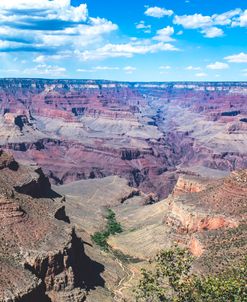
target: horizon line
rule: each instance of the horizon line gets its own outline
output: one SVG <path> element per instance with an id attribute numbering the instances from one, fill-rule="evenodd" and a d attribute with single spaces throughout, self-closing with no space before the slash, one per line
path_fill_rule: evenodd
<path id="1" fill-rule="evenodd" d="M 35 77 L 0 77 L 0 81 L 3 80 L 38 80 L 57 81 L 55 80 L 62 81 L 96 81 L 94 82 L 101 81 L 117 83 L 246 83 L 247 85 L 247 81 L 238 80 L 227 80 L 221 81 L 211 80 L 213 81 L 205 80 L 206 81 L 200 80 L 181 80 L 175 81 L 177 80 L 161 81 L 124 81 L 116 80 L 100 79 L 80 78 L 55 78 Z"/>

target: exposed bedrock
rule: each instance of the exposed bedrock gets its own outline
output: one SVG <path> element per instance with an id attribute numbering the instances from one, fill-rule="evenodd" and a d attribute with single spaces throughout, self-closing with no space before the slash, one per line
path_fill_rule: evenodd
<path id="1" fill-rule="evenodd" d="M 28 175 L 23 175 L 23 177 L 15 184 L 14 189 L 18 192 L 24 194 L 30 195 L 30 196 L 38 198 L 39 197 L 56 197 L 60 196 L 51 190 L 51 185 L 47 176 L 45 176 L 41 168 L 38 168 L 34 170 L 32 174 Z"/>
<path id="2" fill-rule="evenodd" d="M 235 228 L 239 225 L 238 221 L 230 218 L 224 217 L 224 215 L 217 215 L 205 212 L 206 213 L 194 212 L 192 208 L 184 206 L 174 203 L 170 204 L 169 212 L 168 216 L 164 220 L 165 223 L 173 228 L 175 228 L 178 233 L 193 233 L 210 230 L 216 230 L 222 228 Z"/>
<path id="3" fill-rule="evenodd" d="M 247 133 L 245 125 L 247 103 L 246 98 L 246 83 L 128 83 L 105 81 L 25 79 L 2 79 L 0 83 L 0 146 L 12 151 L 17 159 L 38 163 L 53 183 L 60 184 L 82 179 L 97 178 L 112 175 L 118 175 L 127 178 L 130 184 L 150 193 L 155 192 L 161 197 L 167 197 L 174 187 L 179 171 L 184 170 L 197 174 L 214 174 L 218 171 L 230 171 L 247 167 Z"/>
<path id="4" fill-rule="evenodd" d="M 77 234 L 71 224 L 65 208 L 65 199 L 51 190 L 51 186 L 41 169 L 19 165 L 14 170 L 9 163 L 15 162 L 14 158 L 1 150 L 0 157 L 0 164 L 1 168 L 0 183 L 0 301 L 5 302 L 80 302 L 84 301 L 88 292 L 98 286 L 104 286 L 104 280 L 100 275 L 104 270 L 104 266 L 90 259 L 86 254 L 84 248 L 85 243 Z"/>
<path id="5" fill-rule="evenodd" d="M 191 193 L 200 192 L 206 189 L 208 185 L 208 179 L 200 178 L 198 176 L 186 175 L 187 174 L 183 175 L 181 174 L 179 177 L 175 186 L 172 193 L 173 196 L 178 196 L 184 194 Z"/>
<path id="6" fill-rule="evenodd" d="M 14 155 L 20 159 L 34 161 L 39 165 L 54 184 L 62 184 L 82 179 L 99 178 L 111 175 L 118 175 L 128 179 L 131 185 L 138 187 L 147 192 L 155 192 L 159 195 L 167 196 L 172 188 L 176 180 L 176 176 L 172 176 L 172 172 L 163 174 L 163 171 L 174 170 L 172 161 L 168 155 L 162 154 L 156 155 L 162 147 L 163 141 L 144 150 L 120 150 L 108 147 L 92 146 L 86 146 L 79 143 L 46 139 L 33 143 L 9 144 L 5 147 L 12 151 Z M 165 187 L 163 182 L 168 182 Z M 40 146 L 43 146 L 41 150 Z"/>
<path id="7" fill-rule="evenodd" d="M 62 250 L 49 253 L 46 255 L 39 255 L 34 257 L 30 256 L 26 257 L 25 262 L 25 268 L 32 272 L 37 277 L 44 282 L 45 288 L 50 300 L 55 302 L 66 301 L 80 302 L 85 300 L 87 291 L 93 290 L 98 286 L 104 287 L 105 280 L 100 275 L 104 270 L 104 266 L 92 260 L 85 254 L 84 247 L 84 243 L 81 238 L 79 238 L 74 230 L 72 229 L 71 238 L 66 246 Z"/>
<path id="8" fill-rule="evenodd" d="M 166 249 L 176 244 L 183 247 L 189 248 L 193 255 L 196 256 L 195 260 L 194 269 L 197 274 L 210 274 L 224 270 L 229 268 L 229 265 L 237 265 L 244 260 L 247 249 L 246 239 L 247 219 L 247 169 L 239 171 L 235 171 L 225 178 L 219 179 L 210 179 L 184 174 L 180 176 L 173 192 L 168 198 L 160 202 L 140 207 L 139 208 L 135 205 L 118 206 L 114 208 L 118 219 L 124 227 L 124 232 L 116 236 L 111 236 L 108 241 L 111 247 L 133 257 L 141 259 L 151 259 L 160 249 Z"/>

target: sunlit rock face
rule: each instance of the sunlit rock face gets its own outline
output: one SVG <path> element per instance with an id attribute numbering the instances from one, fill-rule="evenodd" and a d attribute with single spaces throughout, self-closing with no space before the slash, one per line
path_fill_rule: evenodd
<path id="1" fill-rule="evenodd" d="M 0 301 L 27 302 L 60 302 L 85 301 L 87 289 L 94 285 L 104 285 L 100 276 L 94 273 L 94 267 L 104 267 L 98 263 L 91 260 L 85 253 L 83 240 L 77 235 L 77 231 L 71 224 L 64 205 L 65 198 L 52 190 L 48 180 L 40 169 L 24 166 L 16 163 L 12 156 L 0 150 L 0 270 L 1 274 L 0 283 Z M 90 276 L 87 275 L 90 267 Z"/>
<path id="2" fill-rule="evenodd" d="M 77 80 L 7 79 L 0 81 L 0 144 L 4 149 L 8 149 L 21 161 L 38 163 L 53 184 L 61 184 L 82 179 L 100 178 L 111 175 L 118 175 L 127 178 L 130 185 L 135 186 L 148 193 L 154 193 L 161 197 L 166 197 L 172 191 L 180 172 L 195 175 L 221 177 L 233 170 L 247 167 L 247 133 L 246 129 L 247 109 L 247 83 L 128 83 L 101 81 Z"/>

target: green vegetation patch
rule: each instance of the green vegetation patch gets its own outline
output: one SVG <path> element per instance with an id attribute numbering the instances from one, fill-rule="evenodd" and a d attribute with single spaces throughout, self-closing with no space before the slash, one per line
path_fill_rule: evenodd
<path id="1" fill-rule="evenodd" d="M 114 235 L 123 232 L 123 230 L 120 224 L 120 223 L 117 222 L 116 217 L 116 216 L 113 210 L 109 209 L 107 209 L 107 213 L 106 218 L 107 222 L 105 230 L 102 230 L 104 231 L 94 233 L 91 237 L 94 242 L 101 248 L 106 251 L 109 250 L 109 246 L 108 245 L 107 240 L 110 235 Z"/>
<path id="2" fill-rule="evenodd" d="M 154 261 L 155 267 L 155 271 L 149 271 L 142 268 L 142 277 L 136 289 L 135 288 L 136 301 L 151 302 L 158 302 L 162 301 L 167 302 L 247 302 L 247 290 L 246 286 L 247 282 L 247 261 L 238 268 L 230 269 L 226 272 L 220 274 L 209 276 L 199 277 L 191 273 L 191 267 L 193 262 L 193 258 L 187 250 L 176 247 L 169 250 L 162 250 L 156 257 Z"/>

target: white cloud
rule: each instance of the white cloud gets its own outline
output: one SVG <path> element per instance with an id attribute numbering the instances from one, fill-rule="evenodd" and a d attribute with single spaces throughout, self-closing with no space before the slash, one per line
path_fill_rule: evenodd
<path id="1" fill-rule="evenodd" d="M 80 68 L 75 71 L 85 73 L 91 73 L 96 72 L 96 70 L 90 69 L 82 69 Z"/>
<path id="2" fill-rule="evenodd" d="M 181 25 L 185 28 L 190 29 L 194 29 L 201 28 L 209 26 L 213 26 L 211 25 L 213 24 L 210 16 L 204 16 L 200 14 L 196 14 L 192 15 L 187 15 L 179 16 L 175 16 L 174 20 L 174 24 Z"/>
<path id="3" fill-rule="evenodd" d="M 241 16 L 239 18 L 239 26 L 242 27 L 247 27 L 247 10 L 245 10 Z"/>
<path id="4" fill-rule="evenodd" d="M 201 31 L 201 33 L 205 34 L 204 35 L 204 37 L 208 38 L 212 38 L 219 37 L 224 35 L 224 31 L 222 29 L 215 27 L 209 27 L 211 28 L 206 28 Z"/>
<path id="5" fill-rule="evenodd" d="M 228 69 L 229 67 L 229 65 L 225 63 L 221 62 L 217 62 L 207 65 L 207 68 L 210 69 L 215 70 L 219 70 Z"/>
<path id="6" fill-rule="evenodd" d="M 196 67 L 189 65 L 191 66 L 188 66 L 184 69 L 189 70 L 195 70 L 196 71 L 197 70 L 201 70 L 201 67 Z"/>
<path id="7" fill-rule="evenodd" d="M 188 15 L 176 16 L 175 16 L 174 20 L 174 24 L 181 25 L 185 28 L 192 29 L 196 29 L 201 28 L 210 27 L 218 25 L 222 26 L 226 25 L 230 25 L 237 17 L 238 16 L 243 18 L 244 14 L 241 9 L 235 9 L 221 14 L 215 14 L 211 16 L 205 16 L 201 14 Z"/>
<path id="8" fill-rule="evenodd" d="M 212 17 L 212 19 L 215 25 L 230 25 L 232 22 L 232 18 L 236 16 L 241 14 L 241 9 L 233 9 L 235 10 L 228 11 L 224 13 L 220 14 L 214 14 Z"/>
<path id="9" fill-rule="evenodd" d="M 66 72 L 66 68 L 54 65 L 40 64 L 33 68 L 28 68 L 23 71 L 23 74 L 34 76 L 32 75 L 42 75 L 47 76 L 45 75 L 51 76 L 49 75 L 56 76 L 64 76 Z"/>
<path id="10" fill-rule="evenodd" d="M 150 33 L 151 31 L 151 25 L 146 25 L 144 21 L 140 21 L 140 22 L 136 24 L 136 28 L 139 29 L 143 30 L 145 33 Z"/>
<path id="11" fill-rule="evenodd" d="M 62 54 L 50 55 L 40 55 L 34 58 L 33 61 L 33 62 L 37 63 L 41 63 L 50 62 L 54 60 L 63 60 L 69 57 L 70 56 L 69 53 L 63 52 L 60 53 Z"/>
<path id="12" fill-rule="evenodd" d="M 88 50 L 81 52 L 77 52 L 77 54 L 81 59 L 85 61 L 89 60 L 93 60 L 109 58 L 125 57 L 130 58 L 138 54 L 142 54 L 155 53 L 161 51 L 179 51 L 176 47 L 169 43 L 163 43 L 163 42 L 152 44 L 148 41 L 137 41 L 133 41 L 125 44 L 107 44 L 100 48 L 93 50 Z"/>
<path id="13" fill-rule="evenodd" d="M 122 69 L 128 74 L 132 74 L 136 69 L 137 68 L 131 66 L 127 66 Z"/>
<path id="14" fill-rule="evenodd" d="M 46 61 L 46 57 L 44 55 L 40 55 L 38 56 L 32 61 L 38 63 L 42 63 Z"/>
<path id="15" fill-rule="evenodd" d="M 96 70 L 119 70 L 119 67 L 104 66 L 97 66 L 93 68 Z"/>
<path id="16" fill-rule="evenodd" d="M 95 66 L 97 67 L 88 68 L 90 69 L 79 68 L 76 70 L 77 72 L 86 73 L 94 73 L 102 71 L 113 71 L 120 70 L 120 69 L 119 67 L 103 66 Z M 127 73 L 129 74 L 133 73 L 136 69 L 135 67 L 131 66 L 126 66 L 122 68 L 120 68 L 123 70 Z"/>
<path id="17" fill-rule="evenodd" d="M 163 70 L 167 70 L 171 69 L 171 66 L 167 65 L 163 65 L 165 66 L 160 66 L 159 69 Z"/>
<path id="18" fill-rule="evenodd" d="M 208 75 L 206 73 L 202 72 L 200 73 L 196 73 L 195 76 L 198 77 L 205 77 Z"/>
<path id="19" fill-rule="evenodd" d="M 228 62 L 235 63 L 247 63 L 247 53 L 241 52 L 241 53 L 228 56 L 223 59 L 227 60 Z"/>
<path id="20" fill-rule="evenodd" d="M 169 10 L 155 6 L 156 7 L 150 7 L 146 9 L 145 14 L 145 15 L 157 18 L 161 18 L 165 16 L 170 16 L 174 13 L 173 12 L 172 10 Z"/>
<path id="21" fill-rule="evenodd" d="M 30 52 L 33 51 L 41 53 L 48 52 L 55 54 L 64 51 L 73 53 L 76 49 L 83 50 L 89 45 L 95 45 L 103 40 L 104 35 L 108 34 L 117 29 L 117 25 L 103 18 L 94 18 L 89 16 L 86 4 L 81 4 L 76 7 L 72 6 L 70 0 L 0 0 L 0 18 L 1 22 L 0 35 L 0 48 L 1 52 L 18 51 Z M 42 61 L 42 57 L 38 59 Z"/>
<path id="22" fill-rule="evenodd" d="M 157 31 L 156 36 L 153 37 L 153 39 L 158 41 L 165 42 L 170 42 L 175 40 L 171 37 L 174 33 L 174 28 L 170 26 L 168 26 L 164 28 Z"/>
<path id="23" fill-rule="evenodd" d="M 225 32 L 217 26 L 245 26 L 247 23 L 247 10 L 246 12 L 246 17 L 245 14 L 241 9 L 237 8 L 238 9 L 231 10 L 221 14 L 215 14 L 211 16 L 206 16 L 197 13 L 192 15 L 186 15 L 178 16 L 178 15 L 174 17 L 173 24 L 180 25 L 187 29 L 200 29 L 202 34 L 207 38 L 213 38 L 222 36 Z"/>
<path id="24" fill-rule="evenodd" d="M 235 18 L 232 23 L 231 25 L 234 27 L 237 26 L 243 27 L 247 27 L 247 10 L 243 11 L 242 11 L 239 16 L 240 17 Z"/>
<path id="25" fill-rule="evenodd" d="M 26 12 L 27 16 L 31 18 L 33 14 L 39 13 L 39 15 L 44 17 L 44 13 L 47 12 L 46 18 L 49 20 L 60 19 L 58 20 L 77 22 L 86 21 L 88 15 L 87 4 L 81 4 L 77 7 L 75 7 L 70 4 L 70 0 L 41 0 L 43 1 L 37 0 L 1 0 L 0 5 L 0 11 L 3 16 L 4 20 L 9 17 L 8 12 L 14 11 L 14 13 L 11 17 L 17 21 L 20 19 L 18 12 Z"/>

